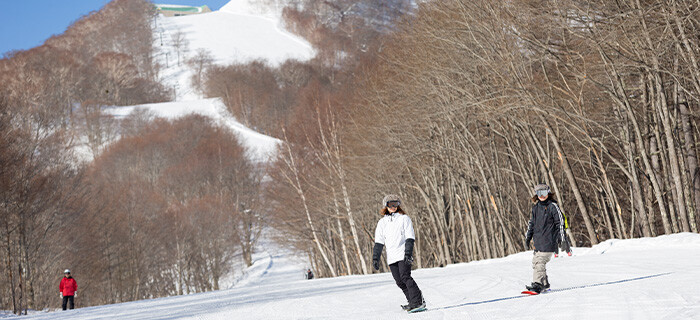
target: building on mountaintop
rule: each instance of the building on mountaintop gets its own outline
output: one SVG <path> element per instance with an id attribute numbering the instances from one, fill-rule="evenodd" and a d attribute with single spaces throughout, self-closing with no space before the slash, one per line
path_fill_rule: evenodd
<path id="1" fill-rule="evenodd" d="M 206 13 L 211 11 L 207 5 L 197 6 L 174 5 L 166 4 L 154 4 L 159 13 L 166 17 L 180 16 L 196 14 Z"/>

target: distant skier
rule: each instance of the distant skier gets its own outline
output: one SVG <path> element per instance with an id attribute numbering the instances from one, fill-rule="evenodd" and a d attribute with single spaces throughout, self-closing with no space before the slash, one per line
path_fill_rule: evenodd
<path id="1" fill-rule="evenodd" d="M 400 206 L 401 202 L 399 196 L 395 195 L 387 195 L 383 200 L 384 207 L 381 211 L 382 217 L 378 223 L 375 232 L 375 243 L 373 251 L 373 266 L 375 270 L 379 270 L 380 266 L 379 260 L 384 246 L 386 246 L 387 252 L 387 262 L 397 285 L 403 292 L 408 302 L 408 305 L 402 305 L 403 309 L 411 313 L 425 310 L 426 305 L 421 291 L 414 280 L 411 276 L 411 267 L 413 263 L 413 251 L 415 240 L 415 235 L 411 219 L 403 210 Z"/>
<path id="2" fill-rule="evenodd" d="M 550 288 L 550 284 L 546 272 L 546 265 L 550 260 L 553 254 L 557 253 L 560 243 L 567 253 L 572 252 L 564 234 L 565 220 L 552 193 L 548 185 L 544 184 L 539 184 L 534 187 L 534 195 L 532 199 L 533 204 L 525 240 L 525 247 L 529 248 L 530 240 L 534 239 L 534 254 L 532 262 L 533 272 L 533 283 L 525 288 L 537 294 Z"/>
<path id="3" fill-rule="evenodd" d="M 312 269 L 307 269 L 306 275 L 306 279 L 310 280 L 314 278 L 314 275 L 312 271 L 310 270 Z"/>
<path id="4" fill-rule="evenodd" d="M 74 310 L 74 299 L 77 295 L 77 285 L 76 280 L 72 278 L 70 269 L 66 269 L 64 272 L 64 276 L 59 284 L 60 296 L 62 299 L 62 309 L 65 310 L 67 309 L 67 305 L 69 302 L 69 308 Z"/>

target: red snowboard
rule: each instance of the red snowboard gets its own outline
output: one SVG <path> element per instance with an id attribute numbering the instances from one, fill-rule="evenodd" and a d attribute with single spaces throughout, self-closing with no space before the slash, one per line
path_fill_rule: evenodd
<path id="1" fill-rule="evenodd" d="M 546 293 L 550 291 L 550 289 L 545 289 L 545 290 L 539 293 L 533 291 L 527 290 L 520 292 L 523 294 L 534 295 L 538 295 L 542 293 Z"/>

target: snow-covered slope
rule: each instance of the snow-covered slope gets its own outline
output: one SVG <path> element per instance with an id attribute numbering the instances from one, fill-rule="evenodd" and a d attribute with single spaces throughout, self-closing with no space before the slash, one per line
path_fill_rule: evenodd
<path id="1" fill-rule="evenodd" d="M 389 273 L 302 281 L 300 271 L 289 273 L 285 283 L 278 277 L 270 277 L 275 281 L 250 281 L 223 291 L 56 312 L 31 315 L 25 319 L 253 319 L 401 319 L 409 317 L 415 319 L 700 319 L 700 291 L 698 287 L 700 272 L 700 234 L 685 233 L 659 237 L 629 240 L 610 240 L 591 248 L 574 248 L 574 255 L 557 258 L 547 265 L 553 292 L 537 296 L 524 296 L 519 293 L 531 279 L 531 251 L 515 254 L 504 258 L 452 265 L 442 268 L 414 270 L 413 275 L 423 292 L 429 308 L 427 312 L 408 315 L 398 307 L 405 301 Z M 271 254 L 270 259 L 262 261 L 266 275 L 289 266 Z"/>
<path id="2" fill-rule="evenodd" d="M 231 277 L 225 278 L 220 282 L 220 287 L 225 288 L 231 288 L 245 286 L 274 285 L 275 284 L 285 285 L 292 281 L 300 280 L 305 278 L 304 270 L 310 267 L 308 263 L 294 253 L 287 249 L 281 247 L 272 239 L 271 234 L 276 231 L 268 228 L 264 230 L 256 247 L 258 251 L 253 254 L 253 265 L 245 269 L 242 261 L 234 265 L 234 273 Z"/>
<path id="3" fill-rule="evenodd" d="M 162 66 L 161 75 L 161 82 L 175 91 L 175 102 L 108 108 L 106 112 L 119 118 L 127 115 L 134 110 L 149 110 L 156 116 L 171 119 L 194 113 L 210 117 L 219 124 L 229 127 L 236 133 L 254 161 L 265 161 L 270 158 L 280 141 L 276 139 L 256 132 L 239 123 L 218 98 L 203 99 L 202 94 L 194 89 L 191 80 L 194 70 L 185 62 L 203 49 L 212 56 L 214 64 L 225 65 L 233 63 L 243 63 L 258 59 L 263 59 L 275 67 L 288 59 L 305 60 L 311 59 L 315 53 L 311 45 L 303 39 L 284 30 L 281 25 L 280 6 L 260 6 L 249 0 L 232 0 L 218 11 L 195 15 L 172 17 L 158 17 L 154 31 L 154 40 L 158 52 L 157 59 Z M 80 148 L 84 159 L 89 160 L 93 158 L 88 148 Z"/>
<path id="4" fill-rule="evenodd" d="M 273 65 L 278 65 L 291 58 L 302 60 L 307 60 L 313 56 L 313 49 L 307 42 L 279 28 L 276 21 L 265 17 L 232 13 L 224 11 L 215 11 L 215 12 L 186 16 L 166 18 L 161 18 L 164 29 L 168 32 L 174 32 L 180 30 L 186 34 L 191 52 L 195 52 L 201 48 L 210 51 L 217 63 L 244 62 L 256 59 L 266 59 Z"/>
<path id="5" fill-rule="evenodd" d="M 175 88 L 177 101 L 198 99 L 202 97 L 190 87 L 190 77 L 193 73 L 184 61 L 195 55 L 200 50 L 204 50 L 212 56 L 215 64 L 224 65 L 235 63 L 243 63 L 258 59 L 264 60 L 273 66 L 278 66 L 288 59 L 304 61 L 311 59 L 315 53 L 311 45 L 305 40 L 284 30 L 278 8 L 274 7 L 254 5 L 247 0 L 232 0 L 217 11 L 202 14 L 176 17 L 159 17 L 154 36 L 159 53 L 159 62 L 165 67 L 162 72 L 163 81 L 167 86 Z M 179 33 L 184 37 L 184 41 L 177 41 Z M 176 43 L 181 43 L 179 50 Z"/>
<path id="6" fill-rule="evenodd" d="M 172 119 L 184 116 L 190 114 L 199 114 L 212 118 L 216 124 L 228 127 L 239 137 L 239 140 L 248 151 L 250 159 L 254 161 L 266 161 L 273 155 L 276 148 L 280 141 L 269 136 L 261 134 L 246 127 L 237 121 L 226 108 L 221 99 L 216 98 L 175 102 L 157 103 L 132 106 L 108 108 L 104 111 L 118 118 L 124 117 L 136 110 L 146 110 L 158 117 Z"/>
<path id="7" fill-rule="evenodd" d="M 283 7 L 290 1 L 286 0 L 268 0 L 264 1 L 256 0 L 232 0 L 218 10 L 220 11 L 235 14 L 261 16 L 270 19 L 279 23 Z"/>

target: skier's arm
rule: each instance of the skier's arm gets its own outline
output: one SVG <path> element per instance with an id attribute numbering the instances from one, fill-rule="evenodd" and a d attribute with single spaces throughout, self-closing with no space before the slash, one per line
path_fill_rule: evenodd
<path id="1" fill-rule="evenodd" d="M 525 250 L 529 249 L 529 244 L 532 239 L 534 230 L 534 206 L 531 212 L 531 217 L 528 223 L 528 228 L 526 232 L 525 243 Z"/>
<path id="2" fill-rule="evenodd" d="M 377 243 L 375 241 L 374 249 L 373 247 L 373 252 L 372 265 L 375 270 L 379 270 L 379 259 L 381 256 L 382 251 L 384 246 L 383 244 Z"/>
<path id="3" fill-rule="evenodd" d="M 558 205 L 556 203 L 552 203 L 556 209 L 557 214 L 555 216 L 555 223 L 558 219 L 559 221 L 559 227 L 560 225 L 559 231 L 560 241 L 562 248 L 567 254 L 571 255 L 571 248 L 569 243 L 566 237 L 565 232 L 566 224 L 566 220 Z"/>
<path id="4" fill-rule="evenodd" d="M 410 267 L 413 263 L 413 251 L 415 239 L 409 238 L 411 239 L 406 239 L 405 246 L 405 250 L 404 263 Z"/>
<path id="5" fill-rule="evenodd" d="M 383 226 L 382 220 L 380 220 L 377 225 L 375 232 L 375 244 L 373 250 L 372 265 L 375 270 L 379 270 L 379 261 L 384 245 L 384 241 L 385 241 L 384 237 Z"/>
<path id="6" fill-rule="evenodd" d="M 415 234 L 411 218 L 406 216 L 406 221 L 404 225 L 404 234 L 406 238 L 405 245 L 405 252 L 404 261 L 408 266 L 412 265 L 413 261 L 413 252 L 415 240 Z"/>
<path id="7" fill-rule="evenodd" d="M 381 256 L 381 255 L 384 245 L 380 243 L 375 243 L 373 250 L 373 260 L 377 260 L 378 261 Z"/>
<path id="8" fill-rule="evenodd" d="M 412 256 L 414 247 L 415 239 L 409 238 L 410 239 L 406 239 L 405 246 L 405 256 Z"/>
<path id="9" fill-rule="evenodd" d="M 559 206 L 555 203 L 550 204 L 555 207 L 555 213 L 553 217 L 555 225 L 559 227 L 558 230 L 559 235 L 557 241 L 557 243 L 562 243 L 567 240 L 565 239 L 564 226 L 564 220 Z"/>

